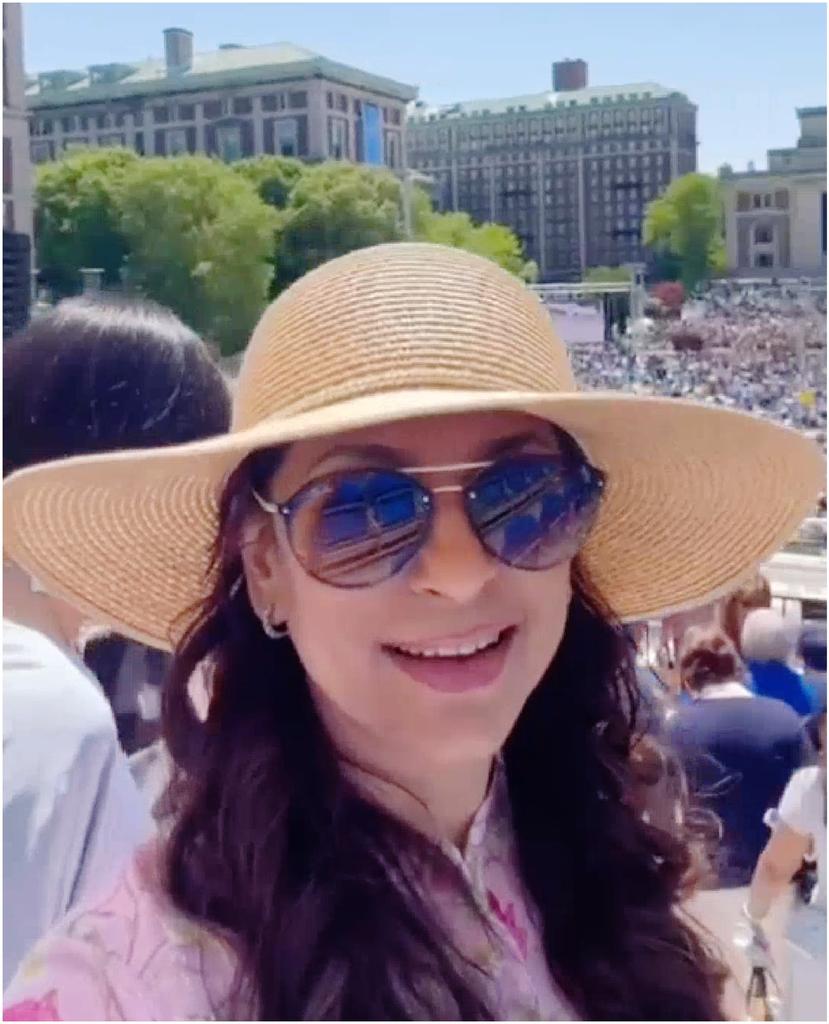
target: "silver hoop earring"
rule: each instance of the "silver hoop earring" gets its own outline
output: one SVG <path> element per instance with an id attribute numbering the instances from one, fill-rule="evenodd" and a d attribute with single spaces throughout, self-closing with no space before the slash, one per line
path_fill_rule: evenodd
<path id="1" fill-rule="evenodd" d="M 278 627 L 273 624 L 266 615 L 262 620 L 262 628 L 267 637 L 274 640 L 286 637 L 289 633 L 287 625 L 283 625 Z"/>

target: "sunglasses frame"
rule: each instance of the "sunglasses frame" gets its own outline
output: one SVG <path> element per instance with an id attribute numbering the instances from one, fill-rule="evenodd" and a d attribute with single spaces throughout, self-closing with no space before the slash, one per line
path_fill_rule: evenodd
<path id="1" fill-rule="evenodd" d="M 263 511 L 284 522 L 289 546 L 298 563 L 310 576 L 327 585 L 342 589 L 363 589 L 378 585 L 399 574 L 426 544 L 431 531 L 434 514 L 434 496 L 444 493 L 462 493 L 464 497 L 464 508 L 469 527 L 487 554 L 508 567 L 526 571 L 543 571 L 554 566 L 529 567 L 512 564 L 490 549 L 471 515 L 470 502 L 476 500 L 475 484 L 486 470 L 503 463 L 518 460 L 553 462 L 565 467 L 570 467 L 574 473 L 588 473 L 588 483 L 595 487 L 597 500 L 595 515 L 606 483 L 606 474 L 585 459 L 574 459 L 570 453 L 558 454 L 527 453 L 522 455 L 509 455 L 488 461 L 402 468 L 369 466 L 326 473 L 305 483 L 286 502 L 269 502 L 253 487 L 252 492 L 254 498 Z M 428 521 L 420 543 L 413 550 L 411 555 L 389 576 L 374 582 L 351 584 L 337 583 L 314 572 L 306 566 L 295 547 L 290 524 L 291 518 L 306 496 L 316 488 L 332 479 L 361 473 L 388 473 L 403 476 L 420 496 Z M 428 488 L 414 474 L 437 474 L 453 472 L 469 472 L 475 470 L 479 472 L 466 484 L 449 484 Z"/>

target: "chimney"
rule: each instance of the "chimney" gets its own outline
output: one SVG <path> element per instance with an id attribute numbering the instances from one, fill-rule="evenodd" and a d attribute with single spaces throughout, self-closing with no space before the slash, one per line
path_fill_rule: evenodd
<path id="1" fill-rule="evenodd" d="M 587 88 L 588 80 L 587 74 L 588 70 L 586 62 L 581 59 L 567 59 L 553 63 L 553 92 L 567 92 Z"/>
<path id="2" fill-rule="evenodd" d="M 192 68 L 193 56 L 193 34 L 188 30 L 180 28 L 168 28 L 163 31 L 164 38 L 166 71 L 168 75 L 179 74 L 188 71 Z"/>

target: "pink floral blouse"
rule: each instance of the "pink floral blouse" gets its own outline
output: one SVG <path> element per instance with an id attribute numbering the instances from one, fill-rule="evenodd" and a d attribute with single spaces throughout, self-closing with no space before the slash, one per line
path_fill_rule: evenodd
<path id="1" fill-rule="evenodd" d="M 21 966 L 6 995 L 4 1020 L 224 1020 L 234 1012 L 230 1001 L 238 965 L 230 943 L 177 911 L 163 892 L 157 873 L 157 847 L 152 844 L 141 848 L 113 891 L 72 913 L 34 948 Z M 490 938 L 455 882 L 434 878 L 425 880 L 447 920 L 460 950 L 486 971 L 490 981 L 489 1000 L 500 1020 L 570 1020 L 575 1019 L 549 975 L 540 938 L 539 916 L 523 890 L 518 870 L 504 775 L 498 771 L 489 794 L 473 820 L 465 853 L 446 843 L 445 854 L 461 869 L 476 903 L 493 929 Z"/>

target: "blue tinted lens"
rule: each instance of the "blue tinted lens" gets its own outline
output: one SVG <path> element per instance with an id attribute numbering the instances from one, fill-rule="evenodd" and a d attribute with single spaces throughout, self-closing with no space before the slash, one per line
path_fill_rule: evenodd
<path id="1" fill-rule="evenodd" d="M 511 566 L 526 569 L 548 568 L 572 557 L 582 545 L 593 523 L 601 495 L 601 477 L 590 466 L 571 463 L 556 457 L 528 456 L 501 460 L 482 474 L 467 491 L 467 502 L 471 521 L 484 545 L 490 553 Z"/>
<path id="2" fill-rule="evenodd" d="M 356 587 L 374 584 L 393 575 L 417 552 L 428 528 L 429 504 L 425 490 L 414 480 L 394 471 L 367 471 L 333 475 L 308 486 L 292 502 L 288 525 L 292 546 L 303 566 L 315 577 L 339 586 Z"/>

